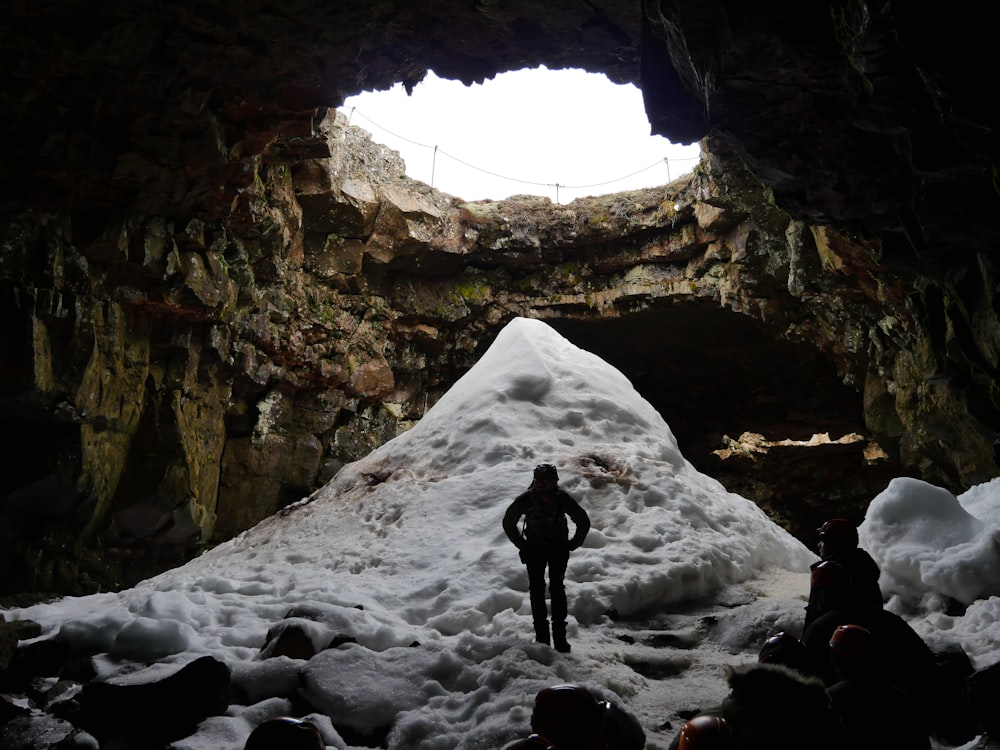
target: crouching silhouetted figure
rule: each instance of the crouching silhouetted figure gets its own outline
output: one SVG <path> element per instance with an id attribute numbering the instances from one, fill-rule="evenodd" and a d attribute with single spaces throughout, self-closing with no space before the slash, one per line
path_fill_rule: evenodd
<path id="1" fill-rule="evenodd" d="M 532 734 L 508 746 L 507 750 L 643 750 L 646 738 L 640 723 L 636 717 L 611 701 L 599 700 L 587 689 L 579 685 L 564 684 L 542 689 L 536 696 L 531 720 Z"/>
<path id="2" fill-rule="evenodd" d="M 857 750 L 883 750 L 888 747 L 897 750 L 929 750 L 930 744 L 925 722 L 914 704 L 902 689 L 888 681 L 878 669 L 875 659 L 875 641 L 870 631 L 856 624 L 838 625 L 831 638 L 830 647 L 837 680 L 828 689 L 833 709 L 841 724 L 848 746 Z"/>
<path id="3" fill-rule="evenodd" d="M 609 750 L 604 735 L 604 728 L 610 704 L 605 701 L 599 701 L 585 688 L 578 685 L 564 684 L 542 689 L 536 696 L 531 721 L 532 734 L 508 746 L 507 750 Z"/>
<path id="4" fill-rule="evenodd" d="M 719 706 L 707 710 L 690 721 L 704 717 L 720 717 L 726 721 L 727 735 L 731 733 L 732 747 L 741 750 L 839 750 L 842 746 L 838 725 L 822 682 L 814 677 L 801 674 L 790 668 L 774 663 L 757 663 L 729 669 L 727 676 L 730 692 Z M 670 744 L 670 750 L 679 750 L 682 735 L 680 731 Z M 719 735 L 718 742 L 728 741 Z"/>

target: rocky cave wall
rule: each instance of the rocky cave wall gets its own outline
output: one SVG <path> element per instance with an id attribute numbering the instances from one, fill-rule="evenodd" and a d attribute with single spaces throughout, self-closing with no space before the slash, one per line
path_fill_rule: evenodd
<path id="1" fill-rule="evenodd" d="M 247 3 L 236 13 L 223 2 L 96 8 L 72 2 L 14 6 L 0 45 L 9 80 L 0 97 L 6 131 L 0 216 L 0 294 L 5 314 L 0 420 L 15 440 L 5 455 L 2 567 L 6 589 L 78 592 L 117 586 L 182 560 L 205 542 L 227 538 L 322 484 L 338 469 L 413 423 L 479 355 L 512 315 L 539 316 L 624 369 L 673 424 L 691 461 L 755 500 L 801 536 L 830 511 L 854 514 L 889 475 L 906 472 L 958 489 L 997 475 L 997 325 L 993 255 L 997 231 L 993 134 L 955 60 L 922 47 L 937 16 L 843 2 L 779 16 L 718 3 L 424 3 L 305 3 Z M 662 188 L 555 205 L 538 198 L 469 203 L 406 179 L 398 158 L 328 109 L 358 89 L 419 81 L 426 68 L 470 83 L 506 68 L 580 66 L 642 85 L 653 128 L 676 140 L 703 139 L 705 158 L 694 174 Z M 678 389 L 694 392 L 704 426 L 670 399 Z M 829 445 L 803 445 L 819 427 L 832 433 Z"/>

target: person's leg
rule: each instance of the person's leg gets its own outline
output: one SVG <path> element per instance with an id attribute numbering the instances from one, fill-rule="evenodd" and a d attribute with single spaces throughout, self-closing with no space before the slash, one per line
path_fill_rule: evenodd
<path id="1" fill-rule="evenodd" d="M 570 647 L 566 639 L 566 620 L 568 612 L 568 607 L 564 581 L 569 555 L 568 549 L 552 551 L 548 556 L 549 582 L 549 591 L 551 600 L 552 620 L 552 632 L 553 644 L 557 651 L 568 652 Z"/>
<path id="2" fill-rule="evenodd" d="M 545 594 L 545 571 L 547 563 L 546 555 L 536 552 L 526 551 L 524 555 L 529 581 L 529 594 L 536 640 L 542 643 L 549 644 L 550 640 L 548 616 Z"/>

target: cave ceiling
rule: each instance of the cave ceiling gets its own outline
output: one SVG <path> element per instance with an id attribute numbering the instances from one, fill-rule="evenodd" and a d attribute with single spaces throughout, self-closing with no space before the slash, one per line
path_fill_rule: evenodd
<path id="1" fill-rule="evenodd" d="M 996 246 L 994 166 L 997 145 L 990 104 L 977 82 L 994 66 L 987 26 L 949 6 L 828 2 L 785 6 L 723 2 L 608 2 L 485 0 L 468 3 L 347 2 L 229 2 L 93 4 L 71 2 L 13 3 L 1 48 L 6 78 L 1 101 L 6 140 L 4 196 L 105 209 L 156 187 L 157 178 L 142 162 L 174 128 L 184 129 L 187 143 L 161 170 L 185 170 L 187 194 L 176 183 L 159 208 L 188 211 L 226 196 L 221 186 L 239 179 L 233 164 L 212 156 L 214 138 L 246 156 L 355 92 L 417 83 L 427 72 L 469 83 L 522 67 L 581 67 L 642 88 L 653 131 L 677 142 L 693 142 L 712 132 L 736 149 L 790 213 L 804 220 L 884 233 L 898 263 L 953 263 L 946 248 Z M 218 194 L 193 186 L 201 174 L 217 184 Z M 71 122 L 67 132 L 53 138 L 53 119 Z"/>

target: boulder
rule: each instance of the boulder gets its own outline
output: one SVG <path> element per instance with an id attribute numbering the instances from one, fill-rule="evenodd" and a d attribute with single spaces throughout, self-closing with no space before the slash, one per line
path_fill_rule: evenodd
<path id="1" fill-rule="evenodd" d="M 199 723 L 207 717 L 222 714 L 229 706 L 230 669 L 226 664 L 210 656 L 204 656 L 189 663 L 170 676 L 154 682 L 139 684 L 117 684 L 105 682 L 93 682 L 84 686 L 77 699 L 76 711 L 67 718 L 99 740 L 103 746 L 106 742 L 123 738 L 138 739 L 149 746 L 163 745 L 192 734 Z"/>

